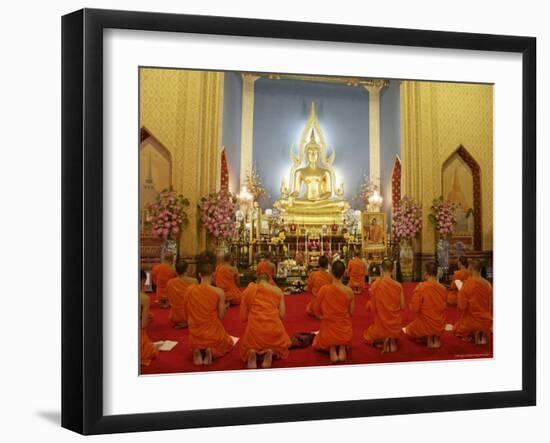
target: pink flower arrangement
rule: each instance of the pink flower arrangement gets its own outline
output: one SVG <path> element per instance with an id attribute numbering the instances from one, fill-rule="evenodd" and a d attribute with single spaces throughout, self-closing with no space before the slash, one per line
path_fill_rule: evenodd
<path id="1" fill-rule="evenodd" d="M 433 223 L 436 231 L 442 238 L 452 234 L 456 222 L 455 209 L 455 205 L 451 203 L 444 201 L 443 197 L 434 200 L 431 209 L 431 213 L 429 216 L 430 221 Z"/>
<path id="2" fill-rule="evenodd" d="M 415 203 L 411 197 L 404 196 L 406 197 L 402 198 L 397 206 L 393 208 L 392 225 L 394 238 L 398 241 L 405 240 L 409 240 L 415 237 L 420 232 L 422 225 L 422 209 Z"/>
<path id="3" fill-rule="evenodd" d="M 150 227 L 153 235 L 165 239 L 173 239 L 177 237 L 181 231 L 182 225 L 187 222 L 187 214 L 184 209 L 189 205 L 189 201 L 180 194 L 171 189 L 165 189 L 158 194 L 155 202 L 149 204 L 145 210 L 145 224 Z"/>
<path id="4" fill-rule="evenodd" d="M 201 198 L 199 206 L 201 213 L 201 221 L 204 225 L 207 231 L 216 238 L 230 239 L 235 236 L 236 232 L 235 223 L 235 215 L 239 207 L 237 197 L 233 194 L 225 190 L 221 190 L 216 193 L 211 193 L 206 197 Z"/>

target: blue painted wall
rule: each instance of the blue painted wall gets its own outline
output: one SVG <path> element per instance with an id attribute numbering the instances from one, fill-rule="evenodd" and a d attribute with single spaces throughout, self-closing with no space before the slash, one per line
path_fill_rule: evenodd
<path id="1" fill-rule="evenodd" d="M 254 143 L 253 160 L 271 198 L 261 206 L 270 207 L 280 194 L 281 177 L 285 176 L 287 180 L 291 163 L 289 155 L 290 146 L 298 144 L 300 136 L 308 117 L 311 102 L 316 101 L 318 118 L 328 146 L 334 145 L 336 156 L 334 164 L 337 183 L 345 182 L 345 198 L 351 200 L 357 192 L 363 176 L 369 169 L 369 154 L 368 147 L 369 131 L 368 92 L 364 89 L 337 84 L 292 80 L 271 80 L 263 78 L 256 81 L 255 87 L 254 132 Z"/>
<path id="2" fill-rule="evenodd" d="M 381 92 L 380 114 L 381 125 L 380 130 L 381 144 L 380 148 L 381 152 L 380 166 L 381 170 L 381 194 L 384 198 L 383 209 L 388 215 L 388 227 L 391 220 L 391 176 L 396 155 L 401 156 L 400 143 L 400 86 L 398 80 L 392 80 L 387 88 L 384 88 Z"/>
<path id="3" fill-rule="evenodd" d="M 270 195 L 269 201 L 263 201 L 263 208 L 270 207 L 279 196 L 280 182 L 283 175 L 287 178 L 290 166 L 289 149 L 292 144 L 297 145 L 308 116 L 311 102 L 316 101 L 319 120 L 329 146 L 334 145 L 336 152 L 335 167 L 337 171 L 337 181 L 345 183 L 346 198 L 351 201 L 357 193 L 364 174 L 368 174 L 369 166 L 368 140 L 369 136 L 368 93 L 365 89 L 335 84 L 288 80 L 271 80 L 263 78 L 255 82 L 254 141 L 253 161 Z M 400 89 L 398 81 L 390 81 L 390 85 L 381 91 L 381 192 L 384 198 L 383 209 L 387 212 L 389 223 L 391 214 L 391 174 L 396 155 L 400 155 Z M 222 141 L 225 146 L 229 164 L 229 177 L 230 189 L 239 193 L 242 96 L 242 81 L 239 73 L 226 72 L 224 80 L 224 108 Z M 353 201 L 353 206 L 363 209 L 357 202 Z"/>
<path id="4" fill-rule="evenodd" d="M 240 171 L 241 124 L 242 110 L 242 81 L 240 73 L 226 72 L 224 75 L 224 90 L 223 113 L 222 143 L 225 147 L 228 164 L 229 176 L 229 188 L 232 192 L 239 193 Z"/>

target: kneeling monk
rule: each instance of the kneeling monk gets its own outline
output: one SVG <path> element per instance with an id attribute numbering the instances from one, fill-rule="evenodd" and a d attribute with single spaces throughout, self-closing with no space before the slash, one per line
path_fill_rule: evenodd
<path id="1" fill-rule="evenodd" d="M 197 285 L 192 285 L 188 288 L 184 300 L 184 311 L 189 331 L 189 344 L 193 353 L 193 364 L 198 365 L 210 365 L 213 358 L 218 358 L 228 353 L 233 348 L 233 340 L 226 332 L 220 320 L 224 318 L 226 310 L 224 291 L 211 285 L 211 278 L 214 267 L 209 263 L 199 264 L 199 276 L 202 282 Z"/>
<path id="2" fill-rule="evenodd" d="M 236 305 L 240 304 L 242 293 L 238 286 L 239 278 L 238 270 L 232 265 L 232 255 L 228 253 L 223 256 L 222 262 L 218 265 L 216 269 L 214 282 L 216 286 L 224 291 L 225 299 L 229 304 Z"/>
<path id="3" fill-rule="evenodd" d="M 318 261 L 319 269 L 310 273 L 307 283 L 307 290 L 312 293 L 313 297 L 306 307 L 306 311 L 308 315 L 315 316 L 314 311 L 314 307 L 316 303 L 318 293 L 321 288 L 326 285 L 332 283 L 332 277 L 328 269 L 328 260 L 326 256 L 320 256 Z"/>
<path id="4" fill-rule="evenodd" d="M 329 351 L 331 362 L 335 363 L 340 361 L 343 362 L 347 360 L 347 352 L 351 344 L 353 334 L 351 317 L 353 313 L 355 304 L 353 291 L 341 282 L 345 272 L 345 264 L 339 260 L 332 263 L 331 270 L 333 278 L 333 283 L 323 286 L 319 291 L 317 298 L 317 302 L 314 307 L 314 314 L 321 318 L 320 329 L 313 342 L 313 349 L 323 351 Z"/>
<path id="5" fill-rule="evenodd" d="M 185 294 L 189 286 L 193 284 L 198 284 L 198 281 L 194 278 L 186 276 L 186 272 L 188 268 L 188 264 L 186 261 L 179 259 L 176 264 L 176 272 L 179 276 L 170 280 L 169 280 L 166 286 L 166 290 L 170 307 L 169 319 L 175 324 L 175 328 L 183 328 L 187 327 L 187 323 L 185 322 L 184 303 Z"/>
<path id="6" fill-rule="evenodd" d="M 287 358 L 289 353 L 288 349 L 291 344 L 291 340 L 287 334 L 282 321 L 286 311 L 284 296 L 279 288 L 269 283 L 269 276 L 263 273 L 258 276 L 257 283 L 251 283 L 244 291 L 240 308 L 241 319 L 247 324 L 241 342 L 240 355 L 243 362 L 247 362 L 247 367 L 251 369 L 257 368 L 257 357 L 263 355 L 262 368 L 271 368 L 272 358 Z"/>
<path id="7" fill-rule="evenodd" d="M 463 284 L 470 276 L 468 269 L 468 258 L 465 256 L 459 256 L 457 263 L 458 268 L 453 274 L 450 287 L 447 293 L 447 304 L 449 305 L 456 306 L 459 289 L 456 285 L 456 280 L 460 280 Z"/>
<path id="8" fill-rule="evenodd" d="M 148 366 L 158 353 L 158 349 L 150 339 L 147 333 L 147 328 L 149 321 L 149 306 L 150 302 L 149 297 L 144 293 L 144 288 L 147 277 L 145 272 L 141 270 L 140 275 L 140 365 Z"/>
<path id="9" fill-rule="evenodd" d="M 263 273 L 267 273 L 269 276 L 269 280 L 270 284 L 275 285 L 275 282 L 273 278 L 275 274 L 275 265 L 271 261 L 271 255 L 268 251 L 267 253 L 263 254 L 256 268 L 256 275 L 258 276 Z"/>
<path id="10" fill-rule="evenodd" d="M 425 277 L 425 281 L 416 286 L 411 300 L 410 307 L 411 311 L 416 313 L 415 319 L 404 328 L 403 331 L 414 339 L 421 340 L 425 340 L 428 348 L 438 348 L 442 345 L 440 338 L 444 330 L 445 324 L 445 312 L 446 304 L 445 300 L 446 292 L 445 288 L 437 282 L 437 265 L 433 262 L 428 262 L 425 267 L 426 271 Z"/>
<path id="11" fill-rule="evenodd" d="M 370 288 L 371 299 L 367 304 L 367 310 L 371 310 L 374 315 L 374 321 L 364 333 L 363 338 L 367 344 L 382 345 L 384 352 L 395 352 L 397 349 L 397 339 L 400 335 L 401 331 L 401 312 L 404 308 L 404 301 L 403 292 L 401 284 L 392 279 L 391 275 L 393 270 L 393 262 L 388 259 L 384 259 L 381 265 L 381 277 L 377 278 Z"/>
<path id="12" fill-rule="evenodd" d="M 355 294 L 359 294 L 365 287 L 366 266 L 361 257 L 360 253 L 358 252 L 354 254 L 354 258 L 349 261 L 347 270 L 349 278 L 348 286 L 352 289 Z"/>
<path id="13" fill-rule="evenodd" d="M 176 277 L 177 275 L 172 265 L 173 261 L 173 256 L 170 254 L 166 254 L 162 263 L 153 266 L 151 273 L 152 279 L 156 286 L 156 296 L 160 307 L 167 310 L 169 307 L 168 297 L 166 291 L 166 286 L 169 280 Z"/>
<path id="14" fill-rule="evenodd" d="M 492 330 L 492 285 L 480 275 L 481 269 L 481 264 L 479 260 L 475 259 L 470 261 L 469 268 L 471 275 L 464 283 L 458 294 L 458 301 L 457 305 L 460 312 L 461 316 L 453 328 L 454 333 L 459 337 L 469 341 L 473 339 L 476 344 L 487 344 L 487 333 Z"/>

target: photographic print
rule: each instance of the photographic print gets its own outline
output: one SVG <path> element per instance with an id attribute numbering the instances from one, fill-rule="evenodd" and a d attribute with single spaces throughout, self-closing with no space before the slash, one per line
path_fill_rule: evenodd
<path id="1" fill-rule="evenodd" d="M 386 78 L 364 78 L 258 72 L 210 71 L 140 66 L 139 75 L 139 208 L 134 218 L 139 225 L 139 342 L 141 375 L 214 371 L 231 371 L 452 360 L 489 359 L 493 357 L 493 84 L 484 83 L 458 83 Z"/>

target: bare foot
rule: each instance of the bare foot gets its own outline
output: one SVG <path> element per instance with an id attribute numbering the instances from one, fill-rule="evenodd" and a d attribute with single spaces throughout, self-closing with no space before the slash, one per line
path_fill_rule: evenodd
<path id="1" fill-rule="evenodd" d="M 390 341 L 390 352 L 396 352 L 397 350 L 397 340 L 395 338 L 391 338 Z"/>
<path id="2" fill-rule="evenodd" d="M 175 324 L 175 328 L 178 329 L 188 328 L 187 327 L 187 323 L 185 322 L 179 322 Z"/>
<path id="3" fill-rule="evenodd" d="M 439 336 L 434 336 L 434 340 L 433 342 L 434 348 L 440 348 L 441 346 L 441 337 Z"/>
<path id="4" fill-rule="evenodd" d="M 433 340 L 434 336 L 428 336 L 427 335 L 426 340 L 427 338 L 426 343 L 427 348 L 433 348 Z"/>
<path id="5" fill-rule="evenodd" d="M 271 368 L 272 364 L 273 355 L 273 351 L 271 350 L 267 350 L 267 351 L 264 355 L 262 363 L 262 368 Z"/>
<path id="6" fill-rule="evenodd" d="M 250 369 L 256 369 L 257 367 L 257 355 L 255 351 L 256 350 L 250 350 L 248 353 L 247 364 L 247 368 Z"/>
<path id="7" fill-rule="evenodd" d="M 346 347 L 344 346 L 339 346 L 338 359 L 341 362 L 345 362 L 347 358 Z"/>
<path id="8" fill-rule="evenodd" d="M 208 348 L 204 351 L 204 355 L 203 364 L 206 365 L 211 365 L 213 360 L 212 353 L 210 348 Z"/>
<path id="9" fill-rule="evenodd" d="M 476 333 L 475 331 L 475 343 L 476 345 L 480 345 L 487 344 L 487 336 L 485 332 L 481 331 L 477 331 Z"/>
<path id="10" fill-rule="evenodd" d="M 197 366 L 201 365 L 203 364 L 203 360 L 201 352 L 199 349 L 194 349 L 193 352 L 193 364 Z"/>
<path id="11" fill-rule="evenodd" d="M 336 346 L 332 346 L 331 348 L 330 346 L 330 359 L 332 363 L 337 363 L 339 360 L 338 354 L 336 348 Z"/>
<path id="12" fill-rule="evenodd" d="M 389 338 L 385 338 L 383 342 L 382 351 L 382 353 L 387 353 L 391 352 L 391 345 L 390 343 L 391 339 Z"/>

